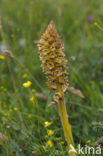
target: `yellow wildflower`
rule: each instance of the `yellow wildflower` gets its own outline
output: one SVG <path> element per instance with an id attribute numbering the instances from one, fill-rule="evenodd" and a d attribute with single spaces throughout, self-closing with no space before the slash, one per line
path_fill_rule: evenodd
<path id="1" fill-rule="evenodd" d="M 25 88 L 29 88 L 31 86 L 32 82 L 30 81 L 26 81 L 28 82 L 23 83 L 23 85 Z"/>
<path id="2" fill-rule="evenodd" d="M 96 22 L 93 23 L 95 27 L 96 26 L 99 24 Z"/>
<path id="3" fill-rule="evenodd" d="M 25 78 L 28 76 L 27 73 L 24 73 L 22 77 Z"/>
<path id="4" fill-rule="evenodd" d="M 14 107 L 14 111 L 18 111 L 18 108 L 16 107 Z"/>
<path id="5" fill-rule="evenodd" d="M 0 59 L 4 60 L 6 57 L 2 55 L 0 55 Z"/>
<path id="6" fill-rule="evenodd" d="M 54 134 L 53 130 L 48 130 L 47 132 L 48 136 L 50 136 Z"/>
<path id="7" fill-rule="evenodd" d="M 9 108 L 12 108 L 12 105 L 9 105 Z"/>
<path id="8" fill-rule="evenodd" d="M 64 144 L 64 142 L 62 141 L 59 143 Z"/>
<path id="9" fill-rule="evenodd" d="M 10 112 L 12 112 L 12 109 L 9 109 Z"/>
<path id="10" fill-rule="evenodd" d="M 32 89 L 32 93 L 35 93 L 37 91 L 34 89 Z"/>
<path id="11" fill-rule="evenodd" d="M 45 123 L 45 127 L 49 127 L 52 123 L 53 122 L 50 122 L 46 121 Z"/>
<path id="12" fill-rule="evenodd" d="M 28 115 L 28 119 L 31 119 L 31 115 Z"/>
<path id="13" fill-rule="evenodd" d="M 46 135 L 45 138 L 48 138 L 48 135 Z"/>
<path id="14" fill-rule="evenodd" d="M 11 34 L 11 37 L 14 38 L 15 36 L 15 34 Z"/>
<path id="15" fill-rule="evenodd" d="M 35 100 L 34 96 L 31 96 L 29 100 L 33 103 L 34 103 L 34 98 Z"/>
<path id="16" fill-rule="evenodd" d="M 46 147 L 49 147 L 47 146 L 52 147 L 53 145 L 53 144 L 51 140 L 48 140 L 46 144 Z"/>
<path id="17" fill-rule="evenodd" d="M 61 139 L 63 138 L 59 137 L 54 139 L 57 141 L 63 140 Z"/>

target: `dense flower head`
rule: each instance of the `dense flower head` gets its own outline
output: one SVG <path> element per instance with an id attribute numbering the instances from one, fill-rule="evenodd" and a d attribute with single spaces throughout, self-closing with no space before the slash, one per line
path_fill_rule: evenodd
<path id="1" fill-rule="evenodd" d="M 42 64 L 41 66 L 43 70 L 47 76 L 48 80 L 47 84 L 48 86 L 49 87 L 56 90 L 57 89 L 57 85 L 55 84 L 60 84 L 65 88 L 64 90 L 65 92 L 68 86 L 68 79 L 67 74 L 68 74 L 67 70 L 67 66 L 66 65 L 67 61 L 65 60 L 64 47 L 63 43 L 62 43 L 58 34 L 56 30 L 56 29 L 55 25 L 53 21 L 51 21 L 47 28 L 45 32 L 42 36 L 38 44 L 40 56 L 41 62 L 42 60 Z"/>

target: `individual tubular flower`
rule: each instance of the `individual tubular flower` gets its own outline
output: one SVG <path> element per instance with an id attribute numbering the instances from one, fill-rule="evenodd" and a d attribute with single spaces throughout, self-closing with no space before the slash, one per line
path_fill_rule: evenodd
<path id="1" fill-rule="evenodd" d="M 64 46 L 60 39 L 59 35 L 57 33 L 55 25 L 53 21 L 51 21 L 47 28 L 45 32 L 42 36 L 38 44 L 40 56 L 41 62 L 42 60 L 42 64 L 41 66 L 44 72 L 47 76 L 48 81 L 47 82 L 48 87 L 52 88 L 52 89 L 56 90 L 56 95 L 55 93 L 54 99 L 57 103 L 58 102 L 58 98 L 60 98 L 60 96 L 58 92 L 57 91 L 57 84 L 61 84 L 64 92 L 68 89 L 68 79 L 67 75 L 68 75 L 66 63 L 67 63 L 67 59 L 66 61 L 64 51 Z"/>

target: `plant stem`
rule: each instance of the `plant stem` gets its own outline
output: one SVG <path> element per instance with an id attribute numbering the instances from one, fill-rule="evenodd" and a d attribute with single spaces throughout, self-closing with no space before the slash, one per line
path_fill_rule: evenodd
<path id="1" fill-rule="evenodd" d="M 62 124 L 64 131 L 65 138 L 67 142 L 68 148 L 68 152 L 71 148 L 70 145 L 74 146 L 73 145 L 73 139 L 72 135 L 71 128 L 70 124 L 68 120 L 68 117 L 65 104 L 64 101 L 64 96 L 63 92 L 62 87 L 59 83 L 58 85 L 58 91 L 62 97 L 62 98 L 59 99 L 58 108 L 59 106 L 59 112 Z M 75 156 L 77 155 L 73 152 L 71 152 L 70 151 L 69 156 Z"/>

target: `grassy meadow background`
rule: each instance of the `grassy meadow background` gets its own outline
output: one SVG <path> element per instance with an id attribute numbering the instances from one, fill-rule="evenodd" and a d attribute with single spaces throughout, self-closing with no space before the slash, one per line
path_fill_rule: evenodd
<path id="1" fill-rule="evenodd" d="M 49 106 L 53 99 L 53 92 L 46 85 L 46 78 L 40 67 L 41 63 L 39 58 L 37 45 L 33 43 L 38 41 L 45 30 L 48 24 L 52 20 L 55 22 L 58 32 L 65 46 L 65 52 L 68 62 L 69 82 L 69 86 L 78 89 L 76 92 L 70 91 L 65 95 L 65 100 L 72 128 L 75 145 L 76 148 L 79 143 L 83 146 L 86 144 L 94 147 L 97 141 L 98 143 L 98 138 L 101 138 L 101 143 L 103 146 L 103 126 L 102 122 L 103 118 L 103 0 L 77 0 L 62 0 L 64 1 L 55 0 L 0 0 L 0 74 L 0 156 L 60 156 L 67 156 L 66 147 L 63 131 L 59 117 L 57 105 Z M 27 81 L 31 81 L 32 83 L 31 87 L 26 88 L 22 85 Z M 50 126 L 46 127 L 45 122 L 53 122 Z M 48 135 L 48 130 L 53 130 L 53 135 Z M 46 143 L 51 140 L 53 145 Z"/>

